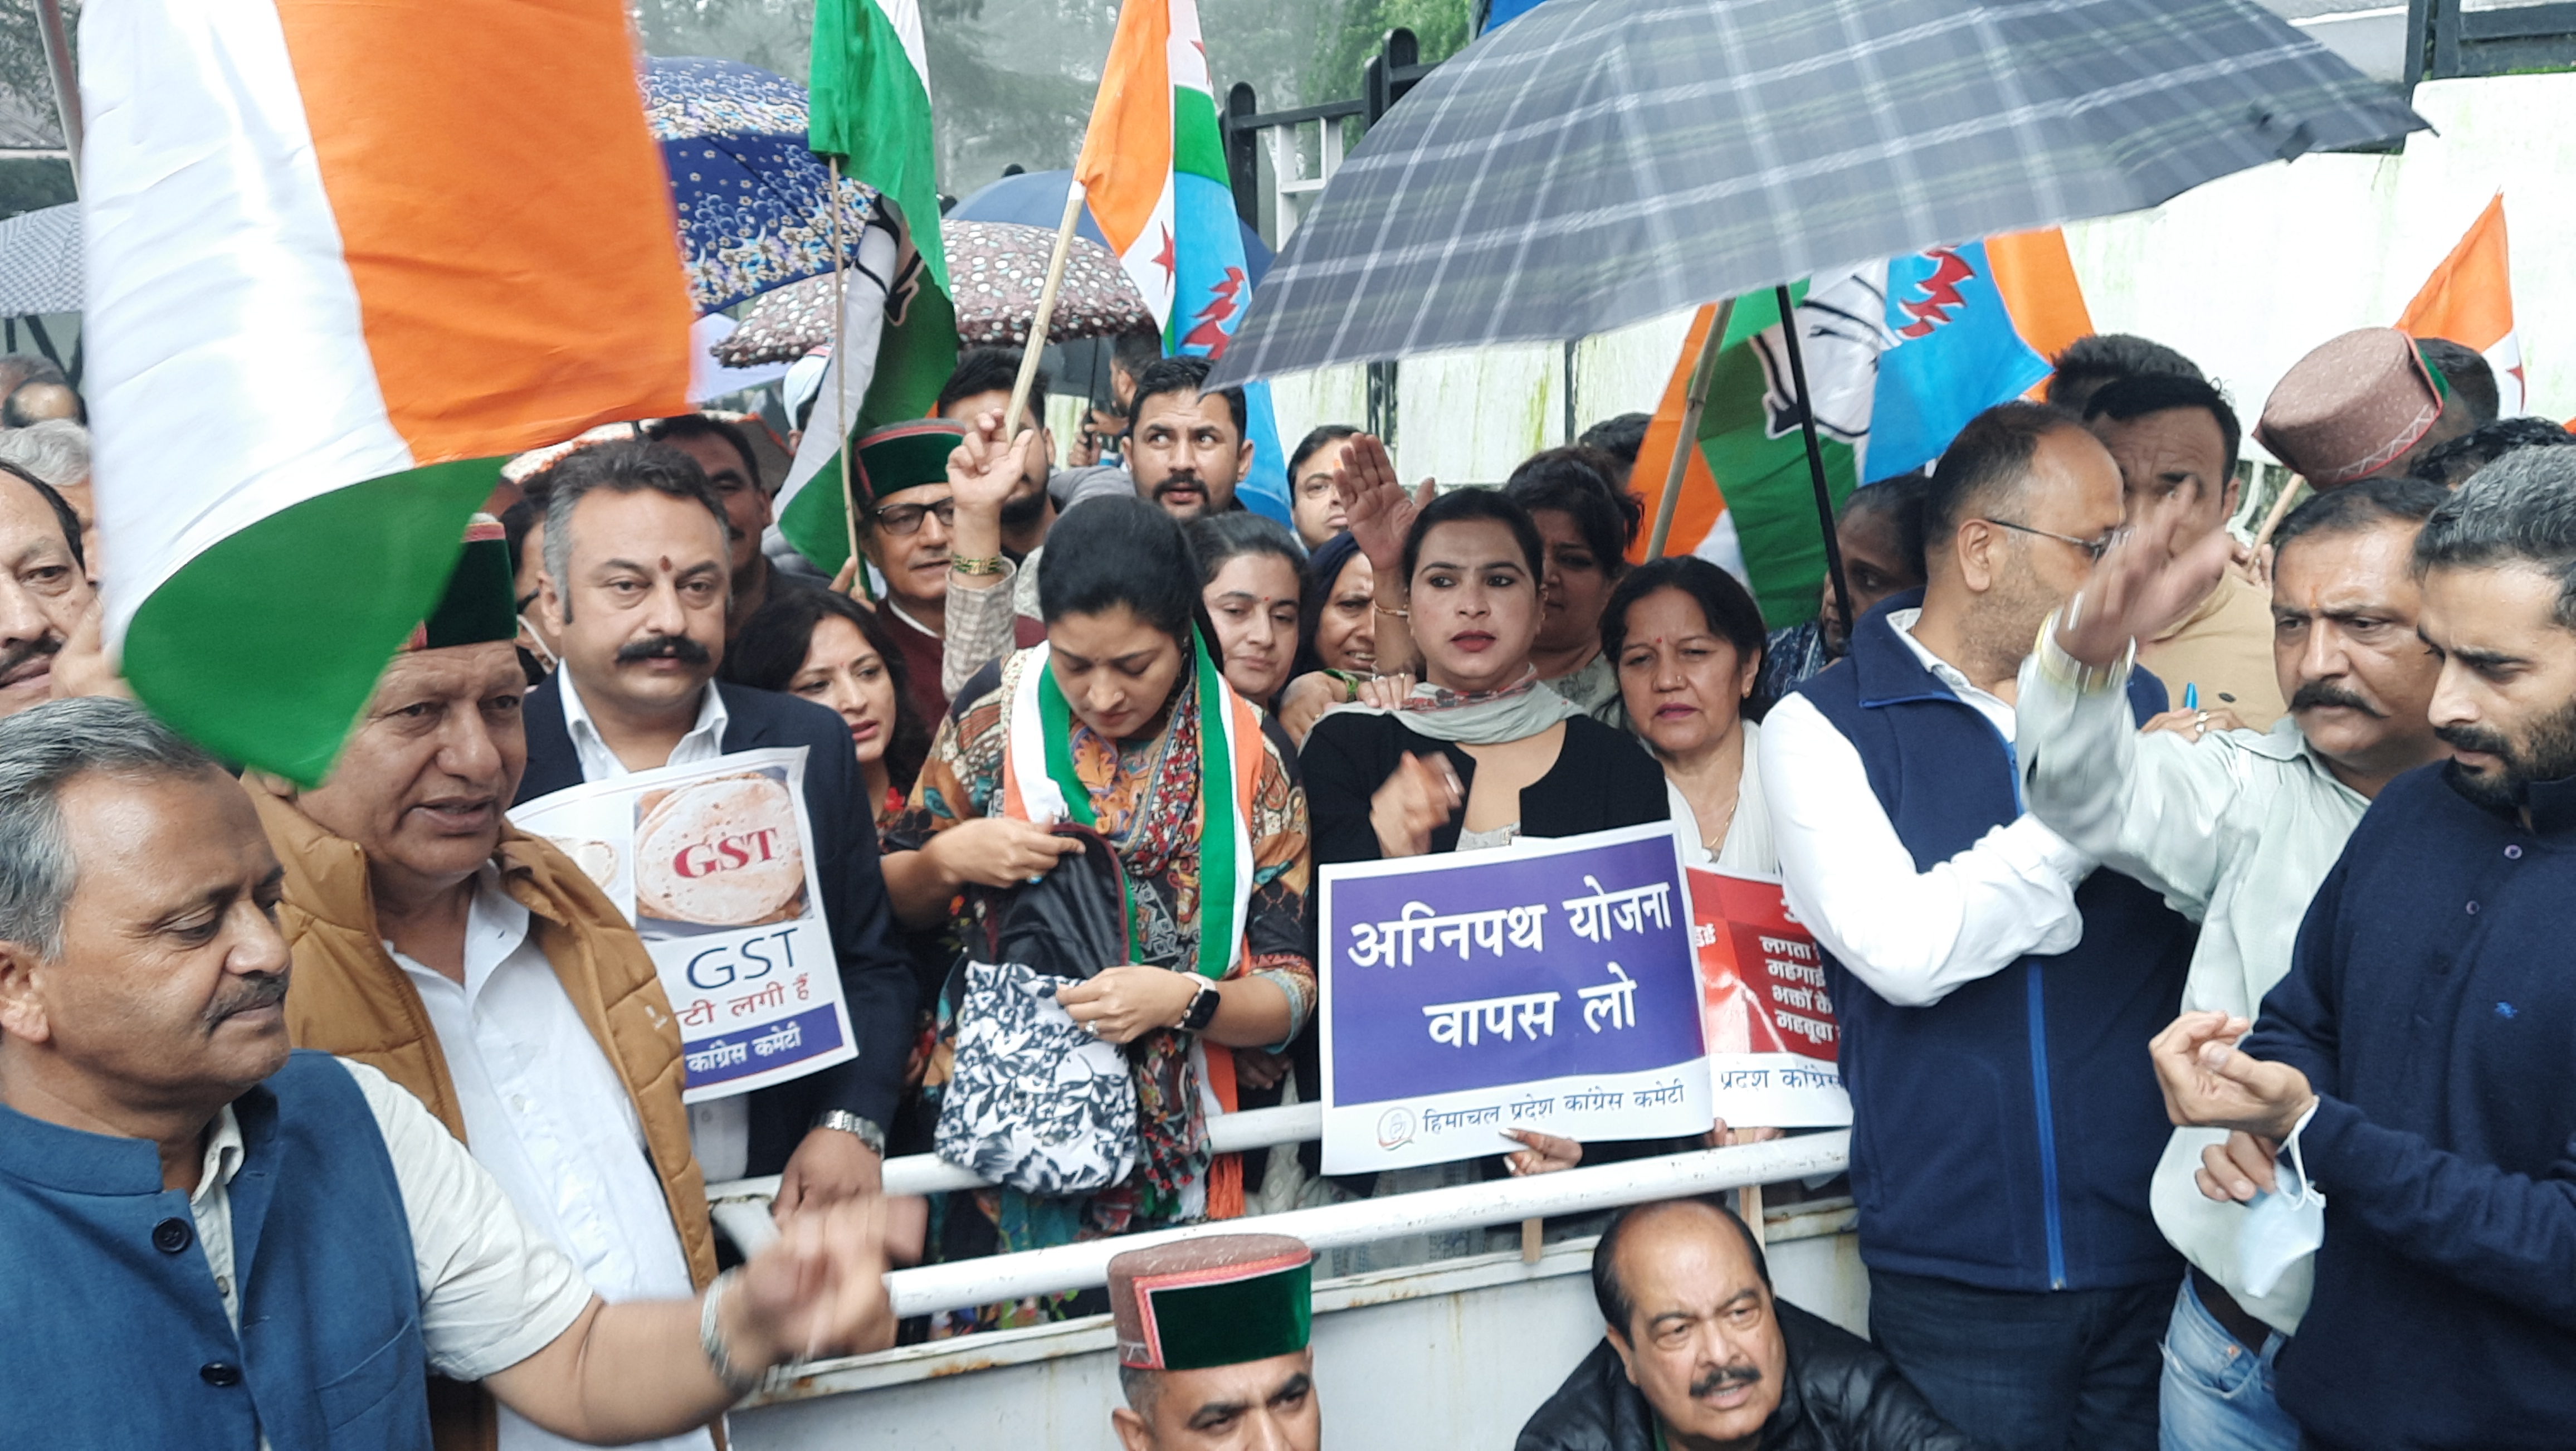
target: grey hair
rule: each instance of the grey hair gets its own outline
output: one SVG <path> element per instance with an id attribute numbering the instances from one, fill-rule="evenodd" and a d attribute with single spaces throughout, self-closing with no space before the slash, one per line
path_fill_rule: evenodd
<path id="1" fill-rule="evenodd" d="M 1162 1387 L 1161 1373 L 1153 1370 L 1120 1364 L 1119 1375 L 1122 1392 L 1131 1410 L 1150 1421 Z"/>
<path id="2" fill-rule="evenodd" d="M 547 490 L 543 552 L 545 567 L 557 590 L 565 623 L 571 623 L 571 587 L 572 517 L 582 499 L 602 488 L 614 493 L 654 492 L 704 505 L 730 542 L 733 529 L 701 466 L 690 455 L 671 445 L 619 440 L 587 446 L 562 459 L 546 472 Z"/>
<path id="3" fill-rule="evenodd" d="M 2553 617 L 2560 626 L 2576 630 L 2576 449 L 2529 447 L 2507 453 L 2477 473 L 2431 512 L 2415 541 L 2414 568 L 2418 576 L 2435 569 L 2480 569 L 2519 564 L 2536 568 L 2556 578 L 2560 590 Z"/>
<path id="4" fill-rule="evenodd" d="M 72 419 L 49 419 L 22 428 L 0 431 L 0 462 L 13 463 L 57 490 L 87 482 L 92 470 L 89 429 Z"/>
<path id="5" fill-rule="evenodd" d="M 58 960 L 64 951 L 63 922 L 78 874 L 59 803 L 63 789 L 90 772 L 154 776 L 189 776 L 220 768 L 213 757 L 180 737 L 132 702 L 110 698 L 79 698 L 46 703 L 0 720 L 0 939 L 32 946 L 48 960 Z"/>

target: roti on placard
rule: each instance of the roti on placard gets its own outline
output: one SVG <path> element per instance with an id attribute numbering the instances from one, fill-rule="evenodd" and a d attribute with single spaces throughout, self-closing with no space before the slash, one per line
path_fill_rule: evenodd
<path id="1" fill-rule="evenodd" d="M 571 859 L 593 883 L 603 890 L 609 889 L 617 874 L 618 861 L 616 849 L 609 843 L 597 840 L 568 837 L 548 837 L 549 841 Z"/>
<path id="2" fill-rule="evenodd" d="M 749 926 L 802 916 L 805 870 L 792 796 L 782 781 L 763 771 L 718 777 L 651 794 L 640 801 L 634 872 L 638 912 L 661 920 L 711 926 Z"/>

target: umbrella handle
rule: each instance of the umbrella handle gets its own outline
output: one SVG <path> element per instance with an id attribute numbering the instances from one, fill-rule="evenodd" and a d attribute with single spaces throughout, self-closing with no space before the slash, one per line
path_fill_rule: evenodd
<path id="1" fill-rule="evenodd" d="M 1015 439 L 1034 384 L 1076 227 L 1086 199 L 1086 191 L 1078 176 L 1068 180 L 1065 209 L 1059 225 L 1004 422 L 1004 437 Z"/>

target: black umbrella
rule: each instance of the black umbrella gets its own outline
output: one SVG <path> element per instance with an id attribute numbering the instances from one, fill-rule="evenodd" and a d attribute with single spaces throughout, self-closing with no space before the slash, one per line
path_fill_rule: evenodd
<path id="1" fill-rule="evenodd" d="M 1334 176 L 1256 294 L 1213 383 L 1445 349 L 1582 336 L 1713 300 L 1932 246 L 2148 207 L 2221 175 L 2317 149 L 2389 142 L 2427 125 L 2392 93 L 2248 0 L 1551 0 L 1439 67 L 1374 129 Z"/>

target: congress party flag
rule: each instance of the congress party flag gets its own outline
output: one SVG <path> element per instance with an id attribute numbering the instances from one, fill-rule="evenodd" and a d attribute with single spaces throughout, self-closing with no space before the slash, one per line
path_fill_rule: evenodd
<path id="1" fill-rule="evenodd" d="M 959 346 L 941 230 L 930 90 L 918 0 L 818 0 L 810 76 L 809 135 L 815 153 L 840 159 L 843 174 L 876 190 L 878 217 L 865 236 L 845 236 L 842 316 L 838 339 L 777 506 L 780 530 L 802 554 L 828 573 L 847 561 L 849 533 L 839 453 L 849 440 L 880 425 L 927 416 L 956 364 Z"/>
<path id="2" fill-rule="evenodd" d="M 371 0 L 122 0 L 85 9 L 79 58 L 84 107 L 85 334 L 107 596 L 106 634 L 138 696 L 171 725 L 224 756 L 310 783 L 324 776 L 385 663 L 440 594 L 504 457 L 609 423 L 685 409 L 691 312 L 663 164 L 649 134 L 620 0 Z"/>
<path id="3" fill-rule="evenodd" d="M 2513 313 L 2508 240 L 2503 194 L 2494 196 L 2450 254 L 2437 266 L 2398 320 L 2397 327 L 2415 339 L 2445 338 L 2480 352 L 2489 362 L 2496 379 L 2500 417 L 2523 413 L 2526 379 Z"/>
<path id="4" fill-rule="evenodd" d="M 1222 355 L 1248 306 L 1251 286 L 1222 146 L 1214 94 L 1194 0 L 1125 0 L 1074 175 L 1095 221 L 1161 328 L 1165 355 Z M 1247 434 L 1256 446 L 1252 469 L 1236 490 L 1246 506 L 1283 521 L 1290 517 L 1286 472 L 1266 383 L 1246 386 Z"/>
<path id="5" fill-rule="evenodd" d="M 2034 388 L 2050 371 L 2040 340 L 2057 347 L 2090 330 L 2061 239 L 2044 232 L 2036 243 L 2020 239 L 1939 248 L 1808 280 L 1790 290 L 1829 492 L 1837 502 L 1861 483 L 1909 472 L 1931 462 L 1974 414 Z M 1684 476 L 1666 552 L 1699 554 L 1744 576 L 1774 627 L 1807 620 L 1817 609 L 1826 564 L 1801 425 L 1806 412 L 1793 381 L 1777 299 L 1763 292 L 1737 300 L 1725 338 L 1710 340 L 1717 307 L 1703 307 L 1695 317 L 1631 478 L 1653 513 L 1678 445 L 1689 379 L 1704 346 L 1720 347 Z"/>

